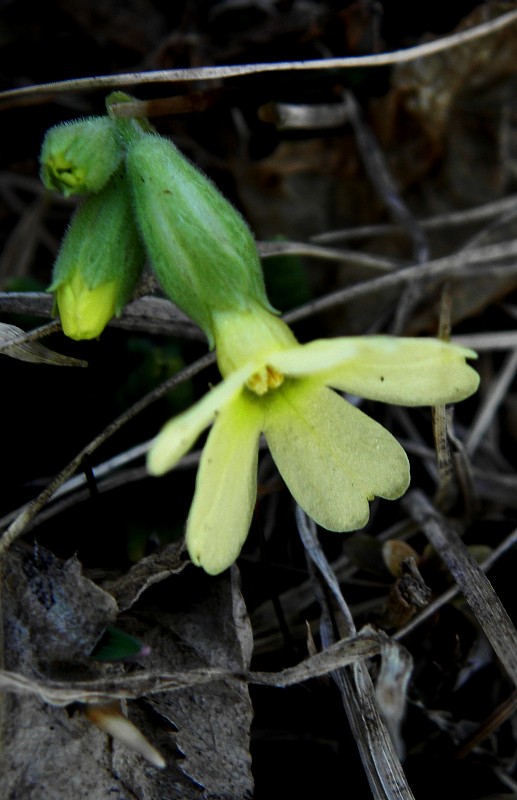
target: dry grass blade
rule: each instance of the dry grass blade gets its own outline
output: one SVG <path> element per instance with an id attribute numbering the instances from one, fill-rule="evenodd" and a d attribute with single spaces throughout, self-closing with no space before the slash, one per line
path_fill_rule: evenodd
<path id="1" fill-rule="evenodd" d="M 62 329 L 59 321 L 54 321 L 37 329 L 26 332 L 16 326 L 4 323 L 0 323 L 0 353 L 4 353 L 8 354 L 10 350 L 19 348 L 23 351 L 22 345 L 32 342 L 58 331 Z"/>
<path id="2" fill-rule="evenodd" d="M 131 483 L 140 481 L 150 476 L 145 465 L 124 469 L 120 468 L 145 455 L 154 439 L 150 439 L 92 468 L 91 475 L 87 477 L 84 473 L 76 475 L 66 481 L 55 491 L 48 506 L 27 524 L 25 531 L 27 532 L 78 503 L 88 501 L 91 497 L 91 492 L 88 486 L 89 479 L 93 479 L 98 493 L 108 492 Z M 200 461 L 201 450 L 196 450 L 183 457 L 175 467 L 175 470 L 190 469 L 196 467 Z M 0 519 L 0 530 L 5 528 L 27 507 L 24 506 L 13 510 Z"/>
<path id="3" fill-rule="evenodd" d="M 285 321 L 291 323 L 375 292 L 407 284 L 413 280 L 436 281 L 460 273 L 464 278 L 469 274 L 468 269 L 473 268 L 477 273 L 477 267 L 482 264 L 487 272 L 491 268 L 497 272 L 496 262 L 513 258 L 517 253 L 517 241 L 512 241 L 460 252 L 419 265 L 409 266 L 337 291 L 310 302 L 284 315 Z M 149 332 L 178 333 L 178 327 L 183 332 L 193 327 L 199 339 L 199 329 L 186 321 L 184 316 L 170 302 L 158 298 L 146 297 L 129 304 L 119 320 L 113 320 L 111 324 Z M 39 314 L 43 316 L 50 316 L 52 300 L 47 295 L 36 293 L 0 293 L 0 309 L 7 312 Z M 364 257 L 369 265 L 379 269 L 387 268 L 387 260 L 360 256 L 355 260 L 359 263 Z M 514 274 L 517 268 L 513 263 L 499 268 L 507 275 Z M 159 312 L 159 319 L 157 323 L 156 316 Z"/>
<path id="4" fill-rule="evenodd" d="M 403 758 L 405 748 L 401 734 L 401 725 L 405 716 L 407 692 L 409 682 L 413 668 L 413 660 L 408 651 L 399 647 L 393 640 L 386 638 L 386 645 L 382 653 L 381 666 L 377 679 L 375 689 L 376 697 L 388 727 L 399 758 Z"/>
<path id="5" fill-rule="evenodd" d="M 169 82 L 183 82 L 215 80 L 267 73 L 306 71 L 328 69 L 345 69 L 361 67 L 375 67 L 414 61 L 486 36 L 517 22 L 517 11 L 511 11 L 494 19 L 471 28 L 413 47 L 380 54 L 339 58 L 330 58 L 318 60 L 249 64 L 230 66 L 203 67 L 188 69 L 176 69 L 102 76 L 76 79 L 10 90 L 0 93 L 0 100 L 6 105 L 12 105 L 15 101 L 39 95 L 45 100 L 56 93 L 79 90 L 83 91 L 114 87 L 122 87 Z"/>
<path id="6" fill-rule="evenodd" d="M 379 711 L 374 689 L 369 673 L 364 665 L 358 665 L 353 668 L 352 676 L 344 671 L 337 673 L 335 679 L 344 699 L 347 715 L 354 735 L 358 743 L 363 764 L 375 800 L 414 800 L 414 796 L 408 784 L 386 724 Z"/>
<path id="7" fill-rule="evenodd" d="M 513 682 L 517 685 L 517 632 L 487 577 L 457 534 L 431 504 L 424 494 L 418 490 L 413 490 L 401 501 L 412 518 L 419 523 L 430 542 L 444 561 L 457 583 L 500 660 Z"/>
<path id="8" fill-rule="evenodd" d="M 347 604 L 341 592 L 340 586 L 317 538 L 315 522 L 307 516 L 301 507 L 296 505 L 296 518 L 299 534 L 307 554 L 322 575 L 323 579 L 342 615 L 340 631 L 343 635 L 349 636 L 356 633 L 355 624 Z"/>
<path id="9" fill-rule="evenodd" d="M 438 506 L 447 508 L 449 504 L 454 498 L 456 486 L 452 457 L 449 445 L 447 425 L 446 406 L 440 406 L 432 408 L 433 430 L 436 451 L 439 476 L 439 484 L 436 496 L 436 501 Z"/>
<path id="10" fill-rule="evenodd" d="M 487 332 L 459 335 L 453 337 L 452 341 L 478 351 L 488 351 L 510 349 L 517 349 L 517 332 L 512 330 L 507 331 Z"/>
<path id="11" fill-rule="evenodd" d="M 467 452 L 471 454 L 477 449 L 484 435 L 492 423 L 495 415 L 504 399 L 513 380 L 517 369 L 517 349 L 514 349 L 507 357 L 499 375 L 490 388 L 485 401 L 480 408 L 477 416 L 472 426 L 465 443 Z"/>
<path id="12" fill-rule="evenodd" d="M 140 697 L 162 692 L 178 691 L 185 688 L 229 678 L 228 670 L 208 668 L 170 674 L 154 674 L 144 673 L 107 679 L 71 682 L 38 680 L 5 670 L 0 670 L 0 688 L 4 691 L 35 695 L 52 705 L 65 706 L 75 702 L 100 703 L 115 699 L 136 699 Z"/>
<path id="13" fill-rule="evenodd" d="M 502 725 L 504 721 L 511 717 L 517 709 L 517 691 L 514 691 L 504 702 L 497 707 L 494 711 L 472 735 L 465 741 L 461 745 L 456 754 L 457 759 L 463 758 L 474 748 Z"/>
<path id="14" fill-rule="evenodd" d="M 438 506 L 447 509 L 453 500 L 456 493 L 456 484 L 452 456 L 449 444 L 447 413 L 445 406 L 437 406 L 432 408 L 433 431 L 439 476 L 439 483 L 436 496 L 436 502 Z M 449 341 L 451 332 L 451 310 L 452 302 L 450 284 L 446 283 L 442 292 L 440 305 L 439 338 L 445 341 Z"/>
<path id="15" fill-rule="evenodd" d="M 0 686 L 3 690 L 37 695 L 53 705 L 64 705 L 74 702 L 102 702 L 114 699 L 135 699 L 145 695 L 174 691 L 204 683 L 226 680 L 244 680 L 257 685 L 284 688 L 332 673 L 337 670 L 380 654 L 385 646 L 385 636 L 368 628 L 356 636 L 337 642 L 323 651 L 307 658 L 295 666 L 276 672 L 235 672 L 217 668 L 193 669 L 186 672 L 162 673 L 145 672 L 129 675 L 121 675 L 105 678 L 74 682 L 35 680 L 19 674 L 7 671 L 0 671 Z"/>
<path id="16" fill-rule="evenodd" d="M 364 663 L 357 663 L 350 669 L 337 669 L 332 676 L 341 693 L 347 717 L 358 748 L 373 796 L 377 800 L 413 800 L 413 796 L 406 779 L 392 738 L 381 712 L 370 675 Z M 317 540 L 315 523 L 298 508 L 297 513 L 298 528 L 308 556 L 315 564 L 321 577 L 315 580 L 315 589 L 318 600 L 324 612 L 320 623 L 322 643 L 325 649 L 332 646 L 334 635 L 331 613 L 324 588 L 329 587 L 338 609 L 336 627 L 355 631 L 355 625 L 345 600 L 342 596 L 333 572 Z"/>
<path id="17" fill-rule="evenodd" d="M 352 250 L 335 249 L 314 244 L 294 242 L 258 242 L 258 248 L 261 256 L 265 258 L 280 255 L 293 255 L 313 257 L 326 260 L 355 264 L 382 271 L 391 271 L 397 268 L 397 263 L 392 260 Z"/>
<path id="18" fill-rule="evenodd" d="M 158 553 L 142 558 L 125 574 L 114 580 L 108 582 L 102 587 L 114 597 L 118 607 L 122 611 L 129 609 L 150 586 L 172 575 L 178 573 L 187 565 L 187 561 L 180 558 L 185 550 L 184 541 L 172 543 Z"/>
<path id="19" fill-rule="evenodd" d="M 277 673 L 254 672 L 249 675 L 250 682 L 257 684 L 285 688 L 312 678 L 321 677 L 351 664 L 357 663 L 382 653 L 385 644 L 383 635 L 370 629 L 365 629 L 354 636 L 340 640 L 322 651 L 311 656 L 307 659 L 294 667 L 288 668 Z"/>

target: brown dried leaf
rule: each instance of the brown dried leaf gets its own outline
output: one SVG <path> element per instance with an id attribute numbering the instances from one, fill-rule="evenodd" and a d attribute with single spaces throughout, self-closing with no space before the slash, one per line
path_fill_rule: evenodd
<path id="1" fill-rule="evenodd" d="M 163 720 L 157 731 L 157 714 L 149 715 L 149 706 L 130 705 L 127 716 L 166 759 L 167 768 L 157 771 L 122 744 L 110 740 L 79 715 L 68 717 L 64 709 L 50 706 L 41 698 L 52 699 L 63 704 L 77 700 L 80 681 L 70 681 L 71 672 L 89 686 L 114 682 L 123 698 L 125 681 L 140 677 L 140 671 L 125 677 L 120 668 L 100 665 L 86 658 L 106 624 L 112 621 L 117 610 L 114 598 L 81 576 L 79 562 L 74 558 L 62 564 L 50 553 L 38 547 L 34 556 L 15 548 L 6 556 L 4 592 L 5 632 L 9 672 L 1 672 L 1 684 L 12 691 L 6 695 L 4 737 L 9 744 L 3 751 L 3 772 L 9 776 L 5 797 L 23 797 L 32 800 L 52 800 L 66 796 L 74 784 L 74 796 L 107 799 L 117 785 L 145 800 L 204 797 L 244 798 L 251 796 L 252 786 L 248 742 L 252 713 L 246 682 L 230 673 L 246 674 L 251 656 L 252 638 L 235 573 L 208 584 L 206 592 L 194 606 L 173 613 L 155 608 L 126 623 L 142 630 L 142 638 L 153 647 L 148 666 L 169 671 L 170 684 L 176 691 L 168 691 L 148 702 Z M 62 680 L 39 680 L 42 665 L 53 667 L 53 676 Z M 143 583 L 133 582 L 137 595 L 152 582 L 143 570 Z M 176 743 L 185 757 L 179 764 Z M 171 729 L 178 727 L 177 737 L 171 736 Z M 220 679 L 229 672 L 228 680 Z"/>
<path id="2" fill-rule="evenodd" d="M 2 777 L 2 796 L 7 800 L 22 798 L 26 800 L 62 800 L 67 797 L 105 799 L 125 796 L 122 782 L 112 769 L 108 738 L 78 714 L 69 717 L 64 710 L 50 706 L 35 698 L 6 695 L 3 700 L 6 720 L 0 766 Z"/>
<path id="3" fill-rule="evenodd" d="M 105 629 L 116 618 L 117 606 L 112 597 L 82 575 L 80 562 L 75 556 L 62 564 L 50 551 L 36 545 L 31 553 L 14 547 L 6 557 L 3 567 L 4 635 L 7 668 L 30 672 L 40 665 L 52 665 L 63 662 L 70 664 L 84 661 L 89 655 Z"/>
<path id="4" fill-rule="evenodd" d="M 185 549 L 183 540 L 170 544 L 158 553 L 151 555 L 140 560 L 124 575 L 116 579 L 106 582 L 105 587 L 115 599 L 121 612 L 129 609 L 150 586 L 182 571 L 188 562 L 181 560 L 181 555 Z"/>
<path id="5" fill-rule="evenodd" d="M 489 35 L 443 51 L 427 58 L 397 65 L 393 71 L 393 84 L 404 99 L 405 105 L 419 120 L 431 140 L 440 139 L 446 127 L 452 105 L 459 94 L 469 86 L 487 86 L 515 72 L 517 48 L 516 28 L 514 24 L 493 32 Z M 461 22 L 460 30 L 474 26 L 484 20 L 485 9 L 480 5 Z"/>
<path id="6" fill-rule="evenodd" d="M 4 646 L 6 666 L 32 676 L 39 673 L 44 665 L 53 665 L 54 670 L 61 669 L 58 663 L 76 661 L 89 675 L 86 658 L 106 626 L 114 619 L 116 608 L 114 600 L 81 574 L 80 564 L 75 557 L 61 564 L 49 551 L 37 546 L 32 553 L 13 547 L 3 562 L 3 590 Z M 2 776 L 2 796 L 9 800 L 22 797 L 26 800 L 58 800 L 71 794 L 80 798 L 81 786 L 88 787 L 88 797 L 108 798 L 117 781 L 110 769 L 110 757 L 107 738 L 78 716 L 68 716 L 64 710 L 52 707 L 38 697 L 9 693 L 2 696 L 2 747 L 0 757 L 0 772 Z"/>
<path id="7" fill-rule="evenodd" d="M 251 759 L 249 752 L 249 733 L 252 717 L 252 709 L 246 681 L 231 679 L 214 681 L 198 687 L 153 696 L 148 702 L 165 723 L 178 730 L 173 739 L 184 757 L 179 763 L 182 773 L 199 786 L 204 786 L 203 797 L 242 800 L 252 794 Z M 138 613 L 138 619 L 134 619 L 132 633 L 142 636 L 152 649 L 148 662 L 150 669 L 162 671 L 213 668 L 244 673 L 249 669 L 252 646 L 252 634 L 238 585 L 238 575 L 235 569 L 216 580 L 205 580 L 202 596 L 186 607 L 174 612 L 155 607 Z M 125 782 L 131 781 L 131 764 L 116 761 L 117 767 Z"/>

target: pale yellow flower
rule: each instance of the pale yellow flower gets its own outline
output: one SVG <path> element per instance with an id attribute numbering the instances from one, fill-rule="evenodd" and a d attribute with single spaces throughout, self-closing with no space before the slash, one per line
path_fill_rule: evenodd
<path id="1" fill-rule="evenodd" d="M 158 476 L 167 471 L 190 449 L 202 431 L 214 422 L 200 460 L 194 497 L 187 524 L 186 541 L 192 561 L 214 575 L 224 570 L 237 558 L 248 533 L 255 503 L 259 437 L 263 432 L 274 460 L 295 501 L 321 526 L 332 531 L 351 531 L 363 527 L 369 519 L 369 503 L 375 496 L 395 500 L 407 490 L 410 478 L 408 459 L 402 447 L 388 431 L 334 391 L 338 390 L 366 398 L 407 406 L 440 405 L 460 401 L 476 391 L 480 377 L 465 361 L 477 357 L 473 351 L 434 339 L 398 338 L 383 336 L 345 337 L 299 344 L 285 323 L 258 305 L 247 312 L 227 312 L 214 315 L 218 364 L 224 380 L 191 408 L 165 425 L 148 453 L 148 470 Z"/>

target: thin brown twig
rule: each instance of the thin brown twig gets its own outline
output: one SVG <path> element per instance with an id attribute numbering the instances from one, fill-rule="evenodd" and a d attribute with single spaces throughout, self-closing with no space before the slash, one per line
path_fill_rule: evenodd
<path id="1" fill-rule="evenodd" d="M 79 467 L 85 456 L 90 455 L 108 439 L 128 422 L 150 405 L 176 386 L 195 376 L 205 368 L 215 362 L 215 354 L 208 353 L 173 376 L 163 384 L 146 395 L 133 405 L 106 427 L 103 431 L 87 444 L 41 493 L 26 507 L 21 512 L 4 533 L 0 541 L 0 558 L 4 555 L 12 544 L 25 530 L 27 525 L 44 505 L 53 497 L 56 491 L 75 471 Z"/>
<path id="2" fill-rule="evenodd" d="M 84 474 L 80 474 L 68 480 L 55 492 L 50 502 L 25 526 L 25 532 L 29 532 L 39 525 L 58 515 L 68 508 L 91 499 L 91 491 L 83 487 L 88 482 Z M 92 471 L 98 493 L 108 492 L 130 483 L 140 481 L 150 477 L 145 466 L 120 469 L 121 463 L 126 463 L 122 458 L 116 467 L 117 456 L 109 461 L 96 467 Z M 174 470 L 179 471 L 193 468 L 198 465 L 201 454 L 201 450 L 196 450 L 186 455 L 175 465 Z M 8 513 L 0 521 L 0 528 L 7 526 L 26 508 L 27 504 Z M 144 444 L 140 456 L 146 453 L 149 448 L 152 440 Z M 99 472 L 105 477 L 99 478 Z M 116 469 L 115 474 L 109 474 Z M 110 469 L 103 470 L 109 465 Z"/>
<path id="3" fill-rule="evenodd" d="M 517 690 L 514 690 L 506 700 L 502 702 L 464 742 L 460 746 L 455 754 L 455 759 L 463 759 L 473 749 L 500 727 L 508 718 L 514 714 L 517 708 Z"/>
<path id="4" fill-rule="evenodd" d="M 420 226 L 426 230 L 433 230 L 444 228 L 468 225 L 491 218 L 517 207 L 517 195 L 510 195 L 499 200 L 458 211 L 453 211 L 422 218 L 418 220 Z M 384 223 L 367 225 L 335 230 L 311 236 L 309 241 L 320 244 L 329 244 L 338 241 L 354 240 L 367 237 L 383 236 L 387 234 L 403 234 L 404 230 L 401 225 Z"/>
<path id="5" fill-rule="evenodd" d="M 383 202 L 392 218 L 403 228 L 413 245 L 413 255 L 414 261 L 421 264 L 429 261 L 429 246 L 427 238 L 418 221 L 413 215 L 401 196 L 400 191 L 392 175 L 383 152 L 373 132 L 363 119 L 358 103 L 351 92 L 345 92 L 344 101 L 355 136 L 355 140 L 365 169 L 372 185 Z"/>
<path id="6" fill-rule="evenodd" d="M 490 262 L 515 257 L 517 253 L 517 240 L 493 245 L 488 245 L 472 251 L 460 251 L 451 255 L 422 264 L 413 265 L 388 274 L 341 289 L 317 299 L 287 313 L 284 317 L 285 321 L 290 323 L 300 320 L 371 293 L 397 287 L 405 284 L 416 279 L 429 279 L 438 280 L 444 277 L 460 273 L 464 277 L 467 273 L 467 267 L 476 267 L 482 263 L 486 271 Z M 515 265 L 504 266 L 504 274 L 514 274 Z"/>
<path id="7" fill-rule="evenodd" d="M 401 266 L 400 261 L 357 251 L 332 248 L 314 244 L 301 242 L 283 242 L 257 242 L 257 248 L 262 259 L 279 255 L 290 255 L 314 257 L 324 260 L 341 261 L 368 267 L 383 271 L 392 271 Z"/>

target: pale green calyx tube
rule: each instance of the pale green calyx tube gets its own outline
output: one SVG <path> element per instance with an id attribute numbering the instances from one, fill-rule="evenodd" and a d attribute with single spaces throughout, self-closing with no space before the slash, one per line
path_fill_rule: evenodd
<path id="1" fill-rule="evenodd" d="M 244 311 L 254 304 L 273 310 L 266 296 L 262 271 L 254 238 L 242 217 L 205 176 L 185 158 L 171 142 L 157 135 L 144 133 L 128 146 L 126 159 L 128 180 L 131 188 L 134 211 L 143 241 L 161 285 L 170 298 L 202 328 L 213 347 L 214 341 L 213 313 L 239 309 Z"/>

